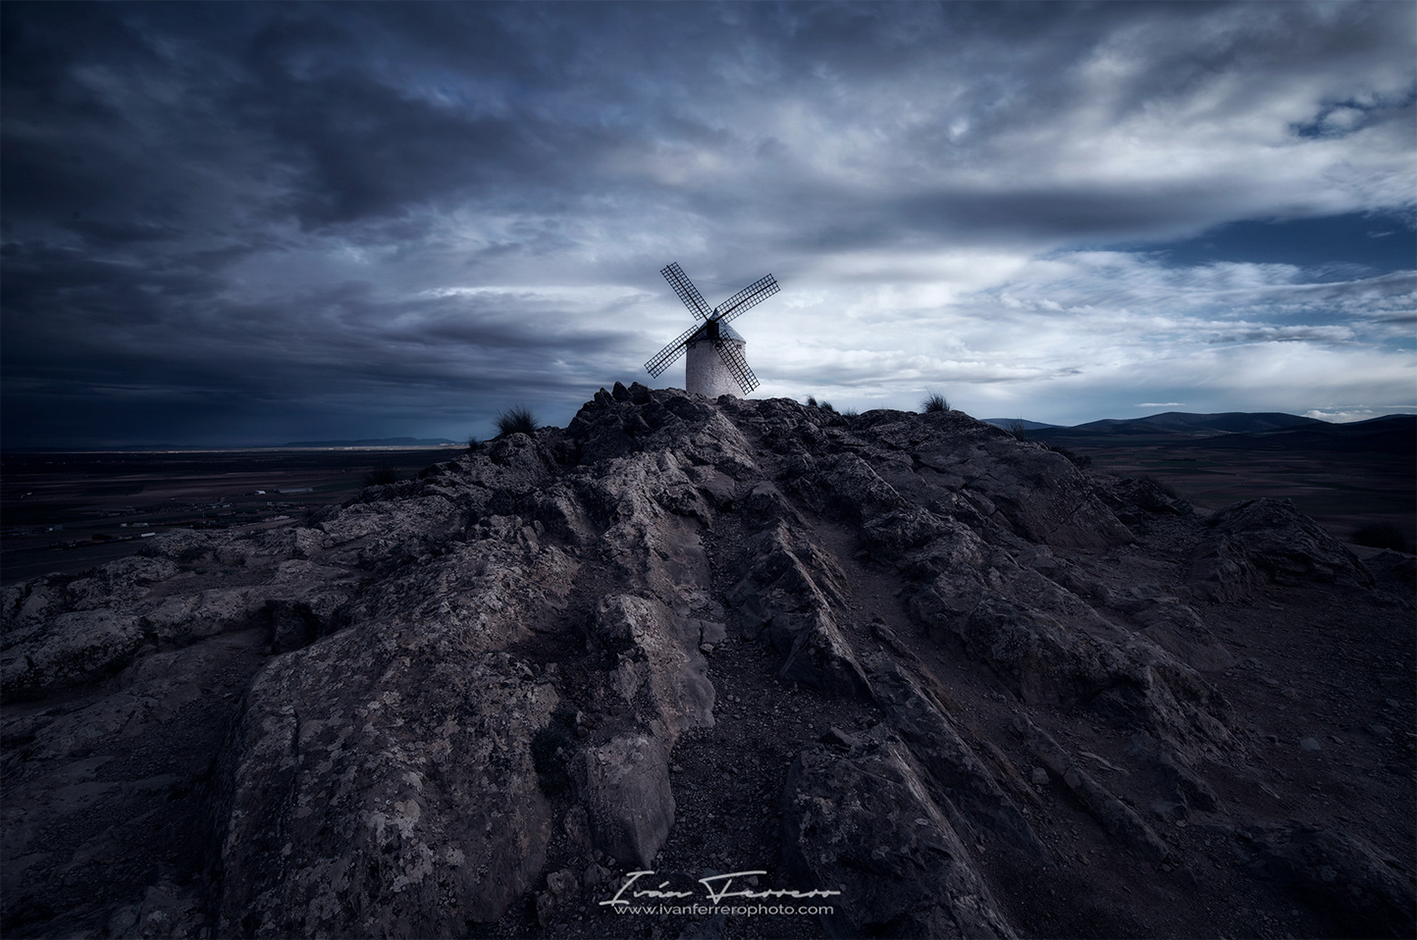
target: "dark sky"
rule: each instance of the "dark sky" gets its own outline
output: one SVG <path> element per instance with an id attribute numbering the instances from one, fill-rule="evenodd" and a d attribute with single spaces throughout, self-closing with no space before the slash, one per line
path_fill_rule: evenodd
<path id="1" fill-rule="evenodd" d="M 0 4 L 3 438 L 5 446 L 239 445 L 315 439 L 489 435 L 496 411 L 527 404 L 547 423 L 564 424 L 597 388 L 618 381 L 683 386 L 682 366 L 652 381 L 641 364 L 692 322 L 658 271 L 677 260 L 713 304 L 770 271 L 783 291 L 736 321 L 765 397 L 814 395 L 841 408 L 916 407 L 928 391 L 979 417 L 1019 417 L 1064 424 L 1166 411 L 1281 411 L 1344 420 L 1417 409 L 1417 161 L 1417 5 L 1408 2 L 792 4 L 602 3 L 6 3 Z"/>

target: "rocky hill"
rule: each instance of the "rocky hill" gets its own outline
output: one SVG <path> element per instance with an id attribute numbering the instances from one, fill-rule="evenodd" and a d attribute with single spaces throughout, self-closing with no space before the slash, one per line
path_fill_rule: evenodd
<path id="1" fill-rule="evenodd" d="M 842 415 L 784 400 L 732 400 L 618 385 L 587 403 L 567 428 L 512 435 L 286 528 L 255 534 L 172 532 L 138 555 L 79 576 L 50 576 L 5 589 L 3 601 L 3 929 L 6 937 L 489 937 L 1413 936 L 1414 928 L 1413 558 L 1389 553 L 1356 556 L 1283 500 L 1251 500 L 1205 516 L 1143 481 L 1094 477 L 1051 450 L 954 412 Z M 820 915 L 730 911 L 749 904 L 826 907 Z M 614 901 L 676 905 L 648 913 Z"/>
<path id="2" fill-rule="evenodd" d="M 1105 420 L 1075 427 L 1042 426 L 1028 430 L 1030 439 L 1050 444 L 1074 447 L 1145 439 L 1149 444 L 1163 441 L 1200 450 L 1223 449 L 1264 449 L 1297 453 L 1358 455 L 1385 454 L 1404 457 L 1410 465 L 1417 453 L 1417 415 L 1389 415 L 1358 422 L 1338 424 L 1279 414 L 1233 414 L 1215 415 L 1166 414 L 1132 421 Z M 999 426 L 1012 430 L 1012 425 L 1004 421 Z"/>

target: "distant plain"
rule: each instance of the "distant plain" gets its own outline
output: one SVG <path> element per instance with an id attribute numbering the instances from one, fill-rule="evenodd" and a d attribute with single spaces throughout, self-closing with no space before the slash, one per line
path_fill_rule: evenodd
<path id="1" fill-rule="evenodd" d="M 49 573 L 73 574 L 139 550 L 146 534 L 173 528 L 268 528 L 296 523 L 318 507 L 351 499 L 372 482 L 411 478 L 428 465 L 466 453 L 460 445 L 410 447 L 331 447 L 119 452 L 11 453 L 0 456 L 0 582 L 9 583 Z M 1064 449 L 1078 458 L 1090 458 L 1092 471 L 1120 476 L 1150 477 L 1203 510 L 1214 510 L 1244 498 L 1287 497 L 1344 542 L 1360 527 L 1384 524 L 1397 528 L 1410 546 L 1417 541 L 1417 416 L 1400 416 L 1346 427 L 1287 416 L 1182 416 L 1168 422 L 1161 416 L 1129 422 L 1101 422 L 1076 428 L 1041 427 L 1024 431 L 1025 439 Z M 1260 430 L 1219 431 L 1222 417 L 1234 427 Z"/>
<path id="2" fill-rule="evenodd" d="M 1350 541 L 1356 530 L 1377 525 L 1395 526 L 1410 546 L 1417 540 L 1417 416 L 1395 416 L 1356 424 L 1338 425 L 1294 419 L 1294 425 L 1228 432 L 1198 424 L 1188 426 L 1148 420 L 1075 428 L 1047 428 L 1026 432 L 1027 437 L 1092 459 L 1092 470 L 1119 476 L 1151 477 L 1201 509 L 1215 510 L 1242 499 L 1263 497 L 1288 498 L 1342 541 Z M 1234 418 L 1261 419 L 1274 416 L 1182 416 L 1194 418 Z M 1269 422 L 1254 420 L 1237 426 L 1259 426 Z"/>
<path id="3" fill-rule="evenodd" d="M 372 482 L 411 478 L 428 465 L 465 453 L 465 447 L 455 446 L 392 448 L 351 447 L 48 453 L 20 452 L 0 455 L 0 582 L 9 583 L 53 572 L 71 574 L 137 552 L 146 534 L 174 528 L 222 529 L 275 527 L 301 521 L 310 510 L 349 499 Z"/>

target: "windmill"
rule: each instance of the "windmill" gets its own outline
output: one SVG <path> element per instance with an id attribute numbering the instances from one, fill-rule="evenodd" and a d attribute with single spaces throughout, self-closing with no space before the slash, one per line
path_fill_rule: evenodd
<path id="1" fill-rule="evenodd" d="M 744 357 L 745 340 L 727 323 L 778 291 L 779 287 L 771 274 L 756 281 L 711 310 L 694 284 L 690 281 L 676 262 L 661 269 L 662 274 L 694 317 L 702 322 L 686 331 L 661 350 L 644 365 L 650 374 L 657 377 L 683 353 L 687 352 L 686 367 L 686 390 L 715 398 L 723 394 L 736 395 L 739 388 L 745 396 L 760 384 Z"/>

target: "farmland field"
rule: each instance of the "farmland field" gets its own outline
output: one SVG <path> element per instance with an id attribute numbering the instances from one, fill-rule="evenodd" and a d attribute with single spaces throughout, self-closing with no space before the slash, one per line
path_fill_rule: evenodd
<path id="1" fill-rule="evenodd" d="M 291 524 L 318 507 L 350 498 L 371 482 L 409 478 L 428 465 L 466 452 L 461 446 L 411 448 L 336 448 L 137 452 L 9 453 L 0 458 L 0 579 L 6 584 L 49 572 L 74 573 L 135 552 L 145 537 L 172 528 L 261 528 Z"/>
<path id="2" fill-rule="evenodd" d="M 1291 498 L 1300 510 L 1316 519 L 1340 540 L 1348 540 L 1357 527 L 1389 523 L 1402 532 L 1410 544 L 1417 539 L 1417 477 L 1413 453 L 1356 449 L 1275 447 L 1274 441 L 1243 436 L 1192 438 L 1169 435 L 1084 438 L 1080 435 L 1038 435 L 1078 455 L 1092 458 L 1092 470 L 1119 476 L 1149 476 L 1202 509 L 1215 510 L 1238 500 L 1261 497 Z"/>

